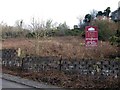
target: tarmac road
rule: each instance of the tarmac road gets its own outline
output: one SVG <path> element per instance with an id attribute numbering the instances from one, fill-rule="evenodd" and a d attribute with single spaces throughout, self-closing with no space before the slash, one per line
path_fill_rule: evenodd
<path id="1" fill-rule="evenodd" d="M 49 88 L 36 88 L 32 87 L 22 84 L 15 82 L 4 79 L 2 79 L 2 89 L 0 90 L 63 90 L 65 89 L 52 88 L 53 89 Z"/>
<path id="2" fill-rule="evenodd" d="M 19 83 L 17 83 L 3 79 L 2 80 L 2 88 L 33 88 L 25 85 L 23 85 Z"/>

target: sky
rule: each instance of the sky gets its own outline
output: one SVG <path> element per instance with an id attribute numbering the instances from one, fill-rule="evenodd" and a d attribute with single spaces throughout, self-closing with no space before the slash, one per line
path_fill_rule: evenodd
<path id="1" fill-rule="evenodd" d="M 41 20 L 45 21 L 52 18 L 53 22 L 62 23 L 66 21 L 67 25 L 71 27 L 73 27 L 73 25 L 77 25 L 79 21 L 78 18 L 82 18 L 87 14 L 94 9 L 98 11 L 104 11 L 107 7 L 111 7 L 111 11 L 113 11 L 117 9 L 118 7 L 118 3 L 120 0 L 0 0 L 0 22 L 3 22 L 8 24 L 6 25 L 14 26 L 16 21 L 22 19 L 26 25 L 30 24 L 32 20 L 33 16 L 36 19 L 41 21 Z"/>

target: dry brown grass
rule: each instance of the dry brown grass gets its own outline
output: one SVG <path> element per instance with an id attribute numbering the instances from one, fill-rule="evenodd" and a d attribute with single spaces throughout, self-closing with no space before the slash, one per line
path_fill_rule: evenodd
<path id="1" fill-rule="evenodd" d="M 109 42 L 101 42 L 99 41 L 98 47 L 93 48 L 89 48 L 85 47 L 84 43 L 84 39 L 82 39 L 79 37 L 72 36 L 68 36 L 66 37 L 56 37 L 42 38 L 38 41 L 39 40 L 31 39 L 10 39 L 4 40 L 2 44 L 3 48 L 20 48 L 25 52 L 23 53 L 32 54 L 36 54 L 42 56 L 62 56 L 64 58 L 69 58 L 67 59 L 74 58 L 84 58 L 101 59 L 106 58 L 113 54 L 115 54 L 117 50 L 117 48 L 114 48 L 116 47 L 110 45 Z"/>
<path id="2" fill-rule="evenodd" d="M 3 73 L 5 73 L 10 74 L 15 76 L 19 76 L 23 78 L 33 80 L 38 82 L 47 83 L 49 85 L 53 85 L 65 88 L 87 88 L 85 89 L 90 88 L 92 88 L 92 90 L 99 90 L 96 88 L 118 88 L 120 87 L 119 84 L 120 81 L 118 80 L 120 79 L 114 78 L 112 76 L 108 76 L 105 80 L 104 77 L 97 75 L 99 76 L 94 76 L 94 77 L 87 75 L 80 75 L 76 74 L 70 75 L 63 73 L 65 72 L 56 71 L 52 70 L 54 71 L 42 71 L 38 73 L 28 72 L 24 71 L 26 72 L 23 71 L 21 74 L 21 71 L 17 70 L 18 69 L 14 70 L 6 69 L 5 67 L 1 68 L 3 69 Z"/>

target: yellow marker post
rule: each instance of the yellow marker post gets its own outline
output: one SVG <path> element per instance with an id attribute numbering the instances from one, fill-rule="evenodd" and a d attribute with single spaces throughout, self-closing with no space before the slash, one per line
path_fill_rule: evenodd
<path id="1" fill-rule="evenodd" d="M 98 66 L 96 66 L 96 69 L 99 74 L 100 70 Z"/>
<path id="2" fill-rule="evenodd" d="M 22 56 L 21 55 L 21 50 L 22 49 L 18 48 L 18 57 Z"/>
<path id="3" fill-rule="evenodd" d="M 98 65 L 93 65 L 94 68 L 97 72 L 98 74 L 100 71 L 100 69 Z"/>

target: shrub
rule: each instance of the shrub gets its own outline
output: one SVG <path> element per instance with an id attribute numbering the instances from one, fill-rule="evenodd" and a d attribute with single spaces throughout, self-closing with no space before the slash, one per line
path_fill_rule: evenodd
<path id="1" fill-rule="evenodd" d="M 110 41 L 112 45 L 116 45 L 116 46 L 120 47 L 120 31 L 118 30 L 116 34 L 110 38 Z"/>
<path id="2" fill-rule="evenodd" d="M 25 35 L 31 31 L 24 29 L 20 29 L 16 27 L 6 26 L 8 25 L 4 26 L 1 25 L 2 29 L 1 28 L 2 33 L 1 37 L 4 39 L 5 38 L 13 38 L 22 37 L 22 38 L 27 36 Z"/>
<path id="3" fill-rule="evenodd" d="M 110 37 L 115 35 L 117 26 L 116 25 L 114 22 L 106 20 L 100 20 L 95 22 L 94 21 L 93 25 L 97 26 L 99 31 L 98 30 L 98 34 L 99 40 L 101 40 L 105 41 L 110 39 Z"/>
<path id="4" fill-rule="evenodd" d="M 65 35 L 68 36 L 80 36 L 81 35 L 83 31 L 79 29 L 74 29 L 70 30 L 66 30 Z"/>
<path id="5" fill-rule="evenodd" d="M 35 33 L 29 33 L 25 35 L 27 36 L 25 37 L 30 38 L 34 38 L 35 37 Z"/>

